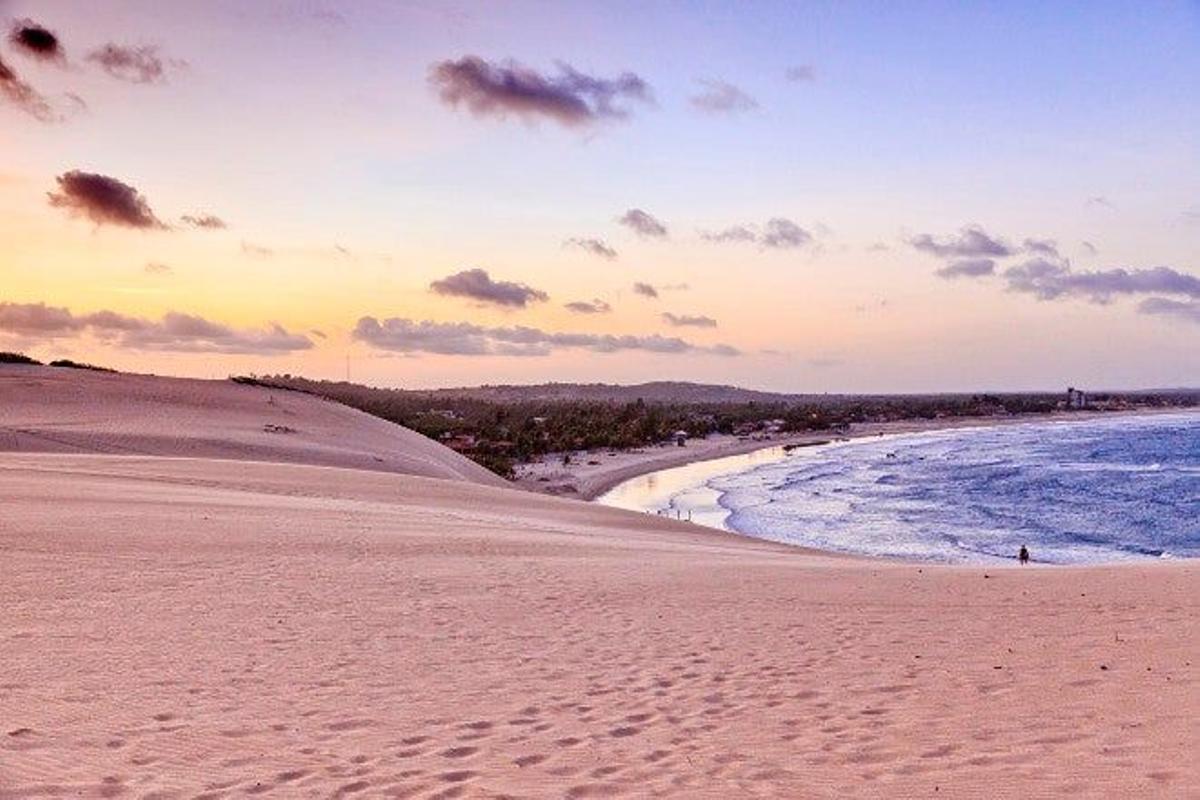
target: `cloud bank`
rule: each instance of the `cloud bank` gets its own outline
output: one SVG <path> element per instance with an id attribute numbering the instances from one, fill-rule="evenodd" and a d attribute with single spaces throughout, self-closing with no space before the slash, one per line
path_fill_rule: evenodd
<path id="1" fill-rule="evenodd" d="M 499 356 L 545 356 L 562 349 L 580 349 L 598 353 L 636 351 L 664 354 L 711 354 L 729 356 L 740 354 L 735 348 L 725 345 L 702 347 L 675 337 L 569 333 L 556 333 L 530 327 L 485 327 L 469 323 L 445 323 L 398 318 L 378 319 L 366 315 L 359 320 L 352 333 L 353 338 L 382 350 L 408 354 L 428 353 L 450 355 Z"/>
<path id="2" fill-rule="evenodd" d="M 520 283 L 493 280 L 487 271 L 477 268 L 462 271 L 430 283 L 430 290 L 439 295 L 468 298 L 483 303 L 512 308 L 525 308 L 530 302 L 548 301 L 548 294 Z"/>
<path id="3" fill-rule="evenodd" d="M 557 63 L 557 75 L 547 75 L 513 61 L 489 62 L 477 56 L 468 55 L 459 59 L 438 62 L 430 67 L 429 80 L 442 102 L 454 108 L 463 106 L 474 116 L 504 119 L 512 115 L 527 121 L 547 119 L 567 127 L 583 127 L 607 120 L 624 120 L 630 116 L 630 104 L 652 104 L 653 97 L 648 85 L 633 72 L 625 72 L 611 79 L 600 78 L 583 73 L 564 63 Z"/>
<path id="4" fill-rule="evenodd" d="M 1030 294 L 1042 300 L 1053 300 L 1061 298 L 1080 298 L 1096 303 L 1108 303 L 1116 296 L 1143 294 L 1174 294 L 1200 300 L 1200 278 L 1163 266 L 1145 269 L 1117 268 L 1093 271 L 1076 271 L 1067 263 L 1037 258 L 1009 268 L 1003 274 L 1010 291 Z"/>
<path id="5" fill-rule="evenodd" d="M 150 208 L 146 199 L 133 187 L 117 179 L 104 175 L 73 170 L 57 177 L 58 191 L 47 193 L 51 206 L 65 209 L 72 215 L 86 217 L 98 225 L 109 225 L 145 229 L 166 229 L 166 225 L 159 220 Z"/>
<path id="6" fill-rule="evenodd" d="M 236 329 L 192 315 L 169 311 L 159 321 L 133 317 L 106 310 L 76 316 L 68 308 L 47 306 L 43 303 L 17 303 L 1 302 L 0 307 L 0 331 L 27 338 L 61 338 L 89 333 L 109 345 L 137 350 L 262 355 L 280 354 L 310 349 L 314 345 L 306 336 L 290 333 L 276 323 L 263 330 Z"/>

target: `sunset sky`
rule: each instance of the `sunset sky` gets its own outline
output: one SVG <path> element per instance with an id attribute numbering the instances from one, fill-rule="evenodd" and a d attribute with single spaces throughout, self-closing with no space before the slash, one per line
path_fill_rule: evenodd
<path id="1" fill-rule="evenodd" d="M 129 370 L 193 376 L 293 372 L 376 384 L 413 387 L 509 382 L 694 380 L 791 391 L 891 391 L 1162 387 L 1200 384 L 1200 2 L 1057 3 L 235 2 L 0 0 L 0 349 L 85 360 Z"/>

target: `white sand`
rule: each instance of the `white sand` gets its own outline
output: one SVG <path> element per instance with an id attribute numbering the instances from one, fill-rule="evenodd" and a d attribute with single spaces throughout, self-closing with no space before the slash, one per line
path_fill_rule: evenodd
<path id="1" fill-rule="evenodd" d="M 225 381 L 196 380 L 54 368 L 0 365 L 0 451 L 83 453 L 260 460 L 356 468 L 503 485 L 503 481 L 475 463 L 411 431 L 334 402 L 298 392 L 272 390 Z"/>
<path id="2" fill-rule="evenodd" d="M 148 456 L 0 453 L 0 797 L 601 797 L 1195 797 L 1200 791 L 1200 694 L 1193 663 L 1200 650 L 1200 573 L 1193 562 L 1086 568 L 992 568 L 932 567 L 823 556 L 636 514 L 471 482 L 319 466 Z M 380 435 L 373 419 L 348 414 L 340 442 Z M 234 429 L 247 412 L 207 408 L 213 430 Z M 58 399 L 42 426 L 84 415 Z M 0 413 L 22 419 L 31 414 L 0 388 Z M 450 456 L 414 438 L 425 465 Z M 75 429 L 97 449 L 108 447 L 107 433 Z M 196 410 L 186 405 L 172 417 L 182 431 Z"/>

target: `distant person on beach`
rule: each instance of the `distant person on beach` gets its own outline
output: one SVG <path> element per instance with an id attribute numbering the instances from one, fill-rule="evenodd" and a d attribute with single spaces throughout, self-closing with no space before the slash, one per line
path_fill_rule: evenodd
<path id="1" fill-rule="evenodd" d="M 1030 555 L 1028 550 L 1026 546 L 1022 545 L 1019 551 L 1018 557 L 1020 564 L 1025 565 L 1029 562 Z"/>

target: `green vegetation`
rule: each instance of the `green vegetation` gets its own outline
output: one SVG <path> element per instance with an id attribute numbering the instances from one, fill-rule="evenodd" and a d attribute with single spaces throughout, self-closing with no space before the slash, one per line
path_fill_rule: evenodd
<path id="1" fill-rule="evenodd" d="M 49 363 L 49 366 L 55 367 L 87 370 L 110 373 L 116 373 L 114 369 L 103 367 L 81 362 L 77 362 L 69 359 L 57 359 Z"/>
<path id="2" fill-rule="evenodd" d="M 1063 407 L 1063 394 L 837 396 L 821 395 L 770 395 L 770 402 L 706 402 L 703 387 L 689 386 L 688 401 L 646 401 L 642 399 L 572 400 L 569 388 L 558 387 L 549 397 L 545 387 L 482 387 L 475 389 L 421 391 L 373 388 L 344 382 L 315 381 L 289 375 L 275 376 L 237 376 L 230 379 L 242 384 L 300 391 L 327 398 L 402 425 L 444 443 L 502 476 L 510 476 L 515 466 L 547 454 L 586 450 L 631 448 L 668 442 L 680 431 L 693 438 L 718 433 L 748 436 L 809 431 L 839 432 L 856 423 L 969 416 L 991 416 L 1050 412 Z M 1091 395 L 1094 408 L 1123 408 L 1168 405 L 1196 405 L 1196 393 L 1169 394 Z M 627 397 L 640 387 L 612 387 L 612 397 Z M 728 387 L 711 387 L 725 397 Z"/>
<path id="3" fill-rule="evenodd" d="M 48 366 L 61 368 L 82 369 L 102 372 L 115 373 L 117 370 L 81 362 L 77 362 L 70 359 L 57 359 L 49 362 Z M 43 362 L 21 353 L 0 351 L 0 364 L 18 364 L 42 366 Z"/>
<path id="4" fill-rule="evenodd" d="M 41 365 L 41 362 L 21 353 L 0 351 L 0 364 L 14 364 L 37 365 Z"/>

